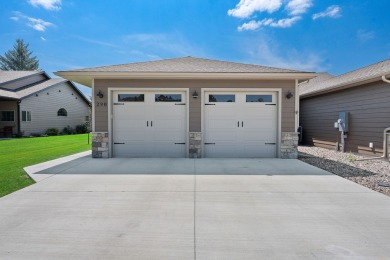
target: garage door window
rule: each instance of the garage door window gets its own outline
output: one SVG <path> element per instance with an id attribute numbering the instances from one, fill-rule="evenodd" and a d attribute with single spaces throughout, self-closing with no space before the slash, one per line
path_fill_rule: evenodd
<path id="1" fill-rule="evenodd" d="M 121 102 L 144 102 L 144 94 L 118 94 L 118 101 Z"/>
<path id="2" fill-rule="evenodd" d="M 246 102 L 272 102 L 272 95 L 246 95 Z"/>
<path id="3" fill-rule="evenodd" d="M 235 102 L 235 95 L 229 94 L 210 94 L 209 97 L 209 102 Z"/>
<path id="4" fill-rule="evenodd" d="M 155 102 L 181 102 L 182 100 L 182 95 L 180 94 L 155 94 Z"/>

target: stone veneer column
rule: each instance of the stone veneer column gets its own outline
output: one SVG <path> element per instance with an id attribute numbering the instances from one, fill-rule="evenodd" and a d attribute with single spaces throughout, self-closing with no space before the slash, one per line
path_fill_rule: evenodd
<path id="1" fill-rule="evenodd" d="M 108 158 L 109 154 L 108 155 L 109 145 L 109 141 L 108 132 L 92 132 L 92 157 L 95 158 Z"/>
<path id="2" fill-rule="evenodd" d="M 189 132 L 189 158 L 201 158 L 201 143 L 202 139 L 201 132 Z"/>
<path id="3" fill-rule="evenodd" d="M 294 132 L 282 132 L 281 137 L 281 158 L 284 159 L 297 159 L 298 157 L 298 133 Z"/>

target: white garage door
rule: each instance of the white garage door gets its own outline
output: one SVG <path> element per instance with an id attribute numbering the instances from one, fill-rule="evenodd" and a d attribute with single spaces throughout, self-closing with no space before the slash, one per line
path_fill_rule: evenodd
<path id="1" fill-rule="evenodd" d="M 157 158 L 172 157 L 186 157 L 186 97 L 185 92 L 137 92 L 115 91 L 113 94 L 113 157 L 153 157 Z"/>
<path id="2" fill-rule="evenodd" d="M 205 92 L 205 134 L 204 149 L 205 157 L 233 157 L 254 158 L 258 157 L 267 158 L 272 158 L 277 156 L 276 150 L 277 144 L 277 96 L 275 92 L 267 93 L 263 93 Z"/>

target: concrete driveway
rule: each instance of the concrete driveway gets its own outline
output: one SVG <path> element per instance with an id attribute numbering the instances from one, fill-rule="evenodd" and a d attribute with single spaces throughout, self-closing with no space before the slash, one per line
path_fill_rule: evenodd
<path id="1" fill-rule="evenodd" d="M 34 175 L 38 183 L 0 199 L 0 258 L 23 259 L 253 259 L 340 259 L 390 258 L 390 198 L 361 186 L 296 160 L 264 159 L 93 159 L 85 157 L 41 171 Z"/>

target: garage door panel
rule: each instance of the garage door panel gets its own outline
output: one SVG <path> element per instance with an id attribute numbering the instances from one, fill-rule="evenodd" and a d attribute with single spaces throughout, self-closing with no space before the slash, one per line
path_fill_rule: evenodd
<path id="1" fill-rule="evenodd" d="M 156 92 L 150 91 L 143 94 L 142 101 L 135 102 L 131 91 L 116 91 L 113 96 L 114 100 L 118 98 L 120 93 L 127 93 L 123 95 L 127 100 L 118 105 L 113 105 L 113 138 L 114 142 L 123 143 L 125 144 L 114 144 L 114 156 L 119 157 L 185 157 L 186 153 L 186 145 L 175 145 L 175 143 L 186 143 L 186 113 L 187 109 L 185 104 L 181 102 L 172 102 L 172 99 L 166 101 L 164 92 Z M 176 94 L 176 92 L 167 94 L 166 96 L 174 98 L 180 97 L 183 102 L 185 99 L 185 93 Z M 174 105 L 178 103 L 183 105 Z M 158 99 L 155 98 L 158 94 Z M 140 95 L 134 94 L 138 97 Z"/>
<path id="2" fill-rule="evenodd" d="M 263 93 L 251 92 L 250 94 L 237 92 L 228 94 L 236 96 L 234 102 L 225 102 L 215 103 L 215 106 L 205 106 L 205 142 L 210 143 L 215 143 L 215 145 L 205 145 L 205 156 L 210 157 L 276 157 L 277 127 L 277 107 L 275 103 L 277 99 L 275 93 Z M 206 93 L 206 98 L 210 95 Z M 271 144 L 275 145 L 266 145 L 266 143 Z"/>
<path id="3" fill-rule="evenodd" d="M 221 130 L 224 129 L 232 129 L 236 130 L 238 121 L 234 120 L 230 119 L 232 118 L 224 119 L 221 118 L 217 119 L 213 119 L 207 120 L 208 128 L 211 129 Z"/>

